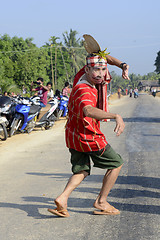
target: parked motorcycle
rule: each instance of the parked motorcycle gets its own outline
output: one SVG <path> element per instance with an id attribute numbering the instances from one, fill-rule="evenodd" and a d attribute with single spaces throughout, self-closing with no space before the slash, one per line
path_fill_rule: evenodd
<path id="1" fill-rule="evenodd" d="M 1 116 L 5 117 L 6 119 L 6 121 L 8 121 L 7 129 L 10 129 L 11 122 L 13 121 L 13 117 L 15 113 L 15 107 L 16 105 L 15 98 L 11 98 L 7 96 L 3 96 L 1 97 L 0 98 L 0 106 Z"/>
<path id="2" fill-rule="evenodd" d="M 1 123 L 0 130 L 0 135 L 1 140 L 6 140 L 8 136 L 7 131 L 7 130 L 10 126 L 13 117 L 12 116 L 14 111 L 13 108 L 14 110 L 13 104 L 14 106 L 12 99 L 10 97 L 6 96 L 1 96 L 0 99 L 0 125 Z"/>
<path id="3" fill-rule="evenodd" d="M 1 116 L 0 117 L 0 138 L 3 142 L 4 141 L 7 139 L 8 135 L 7 131 L 6 126 L 7 125 L 6 118 L 5 118 Z"/>
<path id="4" fill-rule="evenodd" d="M 60 98 L 58 108 L 59 114 L 58 112 L 59 116 L 60 117 L 66 117 L 68 112 L 68 104 L 69 98 L 65 96 L 61 95 L 60 94 Z"/>
<path id="5" fill-rule="evenodd" d="M 18 129 L 21 132 L 27 132 L 29 133 L 34 129 L 36 120 L 36 116 L 38 115 L 41 108 L 39 105 L 34 104 L 32 100 L 28 98 L 20 97 L 19 97 L 15 100 L 17 103 L 17 105 L 15 107 L 15 113 L 10 129 L 9 134 L 10 138 Z"/>
<path id="6" fill-rule="evenodd" d="M 45 108 L 41 108 L 39 101 L 40 99 L 38 96 L 30 98 L 21 98 L 17 99 L 18 103 L 15 108 L 15 114 L 11 127 L 9 135 L 11 136 L 18 130 L 21 132 L 26 132 L 30 133 L 35 127 L 44 127 L 46 130 L 50 128 L 54 125 L 54 121 L 56 120 L 56 113 L 58 105 L 58 99 L 53 99 L 53 100 L 49 102 Z"/>
<path id="7" fill-rule="evenodd" d="M 53 99 L 47 104 L 45 108 L 41 108 L 41 110 L 38 116 L 37 117 L 36 123 L 35 127 L 44 127 L 46 130 L 52 127 L 53 126 L 55 121 L 58 120 L 58 104 L 59 102 L 57 97 L 53 97 Z"/>

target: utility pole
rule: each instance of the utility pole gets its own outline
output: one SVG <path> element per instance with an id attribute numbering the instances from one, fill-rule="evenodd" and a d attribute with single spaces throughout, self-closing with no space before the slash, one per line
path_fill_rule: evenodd
<path id="1" fill-rule="evenodd" d="M 57 49 L 55 45 L 55 83 L 57 87 L 57 71 L 56 67 L 57 55 Z"/>
<path id="2" fill-rule="evenodd" d="M 51 61 L 51 65 L 52 79 L 52 83 L 53 87 L 52 85 L 53 91 L 54 93 L 54 84 L 55 86 L 54 82 L 54 78 L 53 69 L 53 65 L 52 52 L 52 48 L 53 44 L 52 46 L 51 41 L 50 39 L 50 49 Z"/>
<path id="3" fill-rule="evenodd" d="M 65 62 L 62 51 L 62 47 L 60 47 L 60 50 L 63 62 L 66 73 L 68 83 L 69 81 L 69 79 L 66 66 Z"/>

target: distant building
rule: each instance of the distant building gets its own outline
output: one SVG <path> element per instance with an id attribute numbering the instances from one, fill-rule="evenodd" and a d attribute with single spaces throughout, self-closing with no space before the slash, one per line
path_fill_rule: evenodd
<path id="1" fill-rule="evenodd" d="M 151 91 L 152 89 L 153 88 L 157 90 L 155 91 L 160 91 L 160 87 L 159 80 L 140 80 L 138 84 L 138 86 L 137 86 L 140 91 Z"/>

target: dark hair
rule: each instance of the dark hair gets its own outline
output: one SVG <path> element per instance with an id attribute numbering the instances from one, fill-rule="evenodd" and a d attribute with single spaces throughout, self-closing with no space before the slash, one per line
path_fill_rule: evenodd
<path id="1" fill-rule="evenodd" d="M 42 83 L 44 81 L 43 78 L 40 77 L 36 80 L 38 81 L 39 79 Z"/>
<path id="2" fill-rule="evenodd" d="M 47 85 L 47 86 L 50 85 L 52 86 L 52 82 L 48 82 Z"/>
<path id="3" fill-rule="evenodd" d="M 56 96 L 60 97 L 60 91 L 57 89 L 56 88 L 55 95 Z"/>
<path id="4" fill-rule="evenodd" d="M 86 58 L 86 62 L 88 58 L 96 56 L 96 54 L 90 53 L 92 54 L 88 54 Z"/>
<path id="5" fill-rule="evenodd" d="M 65 87 L 69 86 L 70 85 L 69 82 L 65 82 Z"/>

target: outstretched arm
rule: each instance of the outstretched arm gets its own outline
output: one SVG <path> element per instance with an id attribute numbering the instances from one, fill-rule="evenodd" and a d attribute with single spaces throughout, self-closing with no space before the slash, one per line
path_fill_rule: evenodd
<path id="1" fill-rule="evenodd" d="M 115 119 L 116 121 L 116 126 L 114 130 L 115 131 L 117 136 L 118 136 L 124 131 L 125 125 L 121 116 L 120 115 L 107 112 L 104 111 L 100 109 L 94 107 L 90 105 L 83 107 L 83 111 L 85 116 L 93 118 L 98 120 L 109 119 Z"/>

